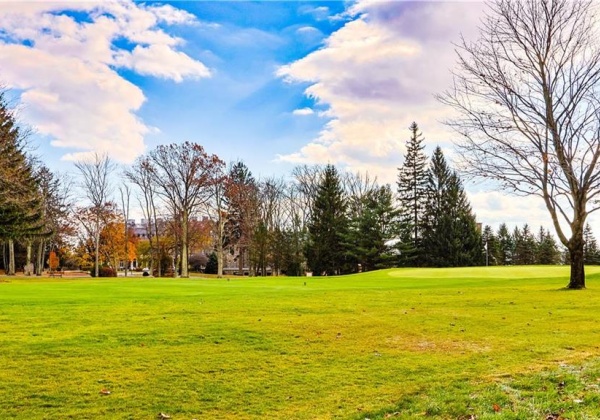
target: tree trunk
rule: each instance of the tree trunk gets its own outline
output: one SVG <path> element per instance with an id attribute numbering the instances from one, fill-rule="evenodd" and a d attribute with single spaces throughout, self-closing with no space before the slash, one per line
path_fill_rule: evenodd
<path id="1" fill-rule="evenodd" d="M 582 234 L 573 237 L 570 242 L 570 246 L 568 247 L 570 258 L 571 271 L 570 272 L 570 281 L 567 287 L 570 289 L 584 289 L 585 287 L 584 251 L 584 243 Z"/>
<path id="2" fill-rule="evenodd" d="M 15 264 L 14 241 L 11 239 L 9 239 L 8 242 L 9 255 L 8 264 L 8 270 L 7 275 L 16 275 Z"/>
<path id="3" fill-rule="evenodd" d="M 38 245 L 37 256 L 36 255 L 37 263 L 35 268 L 37 276 L 41 276 L 43 271 L 44 263 L 44 253 L 45 241 L 41 238 Z"/>
<path id="4" fill-rule="evenodd" d="M 181 278 L 189 278 L 188 265 L 188 228 L 189 216 L 187 211 L 184 211 L 182 217 L 182 237 L 181 244 L 182 242 L 181 253 Z"/>
<path id="5" fill-rule="evenodd" d="M 99 253 L 100 231 L 100 224 L 99 219 L 96 222 L 95 241 L 95 277 L 98 278 L 99 276 Z M 99 214 L 95 217 L 99 218 Z"/>

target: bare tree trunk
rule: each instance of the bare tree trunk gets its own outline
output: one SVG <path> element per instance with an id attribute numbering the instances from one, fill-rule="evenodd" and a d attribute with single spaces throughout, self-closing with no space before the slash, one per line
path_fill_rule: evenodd
<path id="1" fill-rule="evenodd" d="M 36 274 L 37 276 L 41 276 L 43 272 L 44 262 L 44 255 L 45 241 L 44 239 L 40 239 L 38 245 L 37 256 L 36 254 L 37 263 L 35 268 Z"/>
<path id="2" fill-rule="evenodd" d="M 14 240 L 10 239 L 8 241 L 9 258 L 8 259 L 8 270 L 7 275 L 16 275 L 15 264 L 15 263 Z"/>
<path id="3" fill-rule="evenodd" d="M 27 240 L 26 255 L 26 260 L 25 271 L 24 275 L 30 276 L 33 274 L 34 270 L 31 263 L 32 257 L 32 244 L 31 240 Z"/>
<path id="4" fill-rule="evenodd" d="M 96 223 L 94 247 L 95 247 L 95 277 L 98 278 L 99 276 L 99 250 L 100 234 L 100 230 L 99 215 L 96 215 L 97 219 Z"/>
<path id="5" fill-rule="evenodd" d="M 181 247 L 181 278 L 189 278 L 188 267 L 188 245 L 189 237 L 188 233 L 189 216 L 188 211 L 184 210 L 182 215 L 182 219 L 181 224 L 182 229 L 181 236 L 182 234 L 181 242 L 182 246 Z"/>

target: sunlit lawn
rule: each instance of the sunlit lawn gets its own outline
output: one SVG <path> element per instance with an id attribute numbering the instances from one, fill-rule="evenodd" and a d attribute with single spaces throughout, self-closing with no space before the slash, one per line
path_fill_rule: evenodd
<path id="1" fill-rule="evenodd" d="M 566 291 L 568 267 L 515 267 L 465 269 L 401 269 L 345 277 L 241 279 L 33 279 L 1 277 L 0 281 L 0 414 L 2 419 L 90 418 L 154 419 L 162 412 L 174 419 L 286 419 L 443 418 L 454 419 L 519 418 L 600 418 L 600 267 L 588 267 L 588 290 Z"/>

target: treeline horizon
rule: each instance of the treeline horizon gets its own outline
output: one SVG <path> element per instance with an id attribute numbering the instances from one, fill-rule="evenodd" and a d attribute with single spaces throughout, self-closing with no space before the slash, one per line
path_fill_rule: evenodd
<path id="1" fill-rule="evenodd" d="M 447 164 L 442 149 L 437 147 L 429 159 L 424 153 L 423 137 L 416 123 L 410 125 L 404 160 L 399 168 L 396 186 L 381 185 L 367 174 L 341 172 L 333 165 L 298 166 L 292 172 L 290 180 L 279 178 L 256 179 L 241 160 L 227 165 L 218 156 L 208 154 L 200 144 L 187 142 L 159 146 L 138 158 L 132 165 L 122 168 L 116 186 L 112 178 L 120 169 L 105 155 L 95 155 L 95 160 L 75 163 L 81 177 L 75 180 L 51 172 L 41 160 L 27 152 L 26 134 L 0 94 L 0 239 L 3 253 L 2 266 L 7 274 L 13 274 L 23 266 L 26 273 L 40 275 L 47 266 L 50 250 L 63 267 L 89 270 L 96 276 L 102 275 L 101 266 L 111 267 L 113 274 L 124 261 L 127 268 L 136 259 L 139 267 L 148 266 L 155 275 L 189 275 L 190 256 L 215 254 L 211 263 L 220 277 L 227 259 L 234 260 L 242 273 L 247 268 L 251 275 L 331 275 L 395 267 L 446 267 L 521 264 L 557 264 L 565 261 L 552 235 L 542 227 L 537 237 L 526 226 L 509 233 L 507 227 L 493 233 L 489 227 L 479 228 L 458 173 Z M 146 223 L 147 239 L 137 238 L 126 223 L 136 203 Z M 587 261 L 597 262 L 596 243 L 588 224 Z M 74 183 L 80 186 L 86 202 L 74 194 Z"/>

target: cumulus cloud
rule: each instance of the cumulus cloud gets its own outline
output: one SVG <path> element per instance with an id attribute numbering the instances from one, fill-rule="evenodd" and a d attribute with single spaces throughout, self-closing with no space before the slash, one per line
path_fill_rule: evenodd
<path id="1" fill-rule="evenodd" d="M 305 93 L 320 105 L 329 108 L 325 114 L 330 120 L 318 136 L 293 154 L 279 156 L 279 160 L 300 163 L 335 163 L 352 170 L 367 170 L 386 182 L 394 182 L 403 158 L 405 141 L 409 136 L 408 126 L 415 120 L 424 133 L 427 145 L 448 144 L 452 134 L 440 123 L 446 111 L 434 100 L 434 95 L 448 87 L 451 80 L 450 71 L 456 60 L 451 41 L 459 38 L 459 30 L 468 35 L 475 28 L 481 13 L 481 6 L 470 3 L 420 2 L 390 2 L 358 1 L 348 12 L 355 17 L 327 39 L 322 48 L 277 70 L 277 75 L 292 83 L 308 83 Z"/>
<path id="2" fill-rule="evenodd" d="M 197 78 L 211 76 L 208 68 L 179 49 L 184 41 L 165 32 L 163 25 L 193 24 L 197 21 L 193 15 L 168 5 L 146 5 L 124 0 L 105 2 L 9 2 L 0 4 L 0 76 L 5 84 L 21 93 L 24 120 L 49 137 L 53 146 L 70 149 L 63 159 L 79 159 L 88 155 L 90 151 L 105 153 L 121 162 L 130 162 L 144 150 L 144 135 L 151 130 L 136 114 L 146 99 L 142 90 L 118 74 L 119 69 L 129 69 L 141 75 L 158 77 L 179 82 L 187 78 Z M 119 41 L 125 40 L 128 47 L 120 47 Z M 75 19 L 73 11 L 81 18 Z"/>

